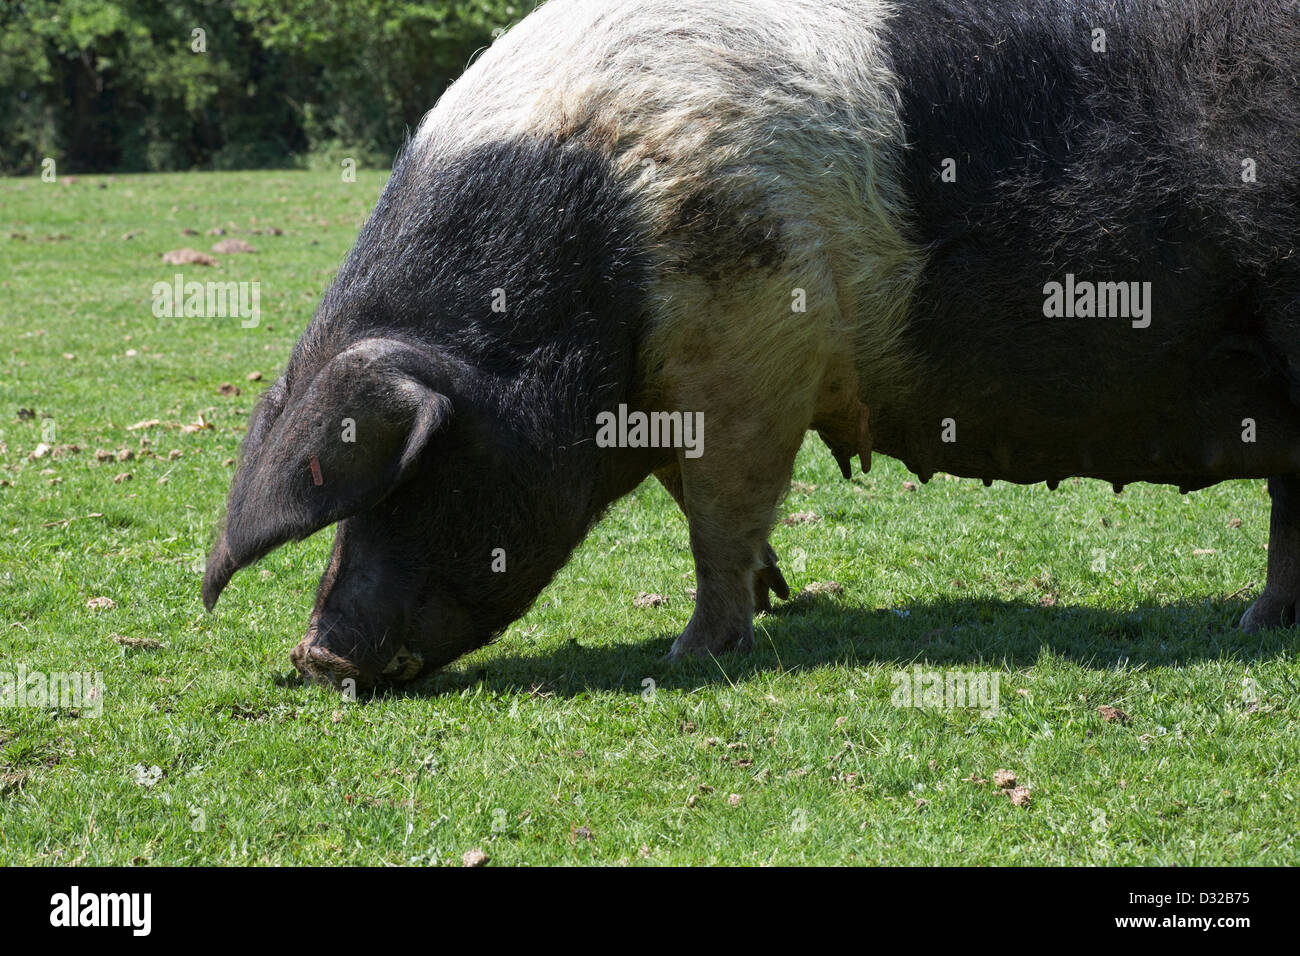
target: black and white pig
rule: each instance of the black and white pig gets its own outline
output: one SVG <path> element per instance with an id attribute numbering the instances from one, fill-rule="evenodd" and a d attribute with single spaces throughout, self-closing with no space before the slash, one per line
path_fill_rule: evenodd
<path id="1" fill-rule="evenodd" d="M 806 431 L 818 430 L 847 473 L 853 454 L 867 469 L 873 447 L 928 478 L 934 471 L 1027 483 L 1079 476 L 1202 487 L 1229 478 L 1268 477 L 1274 503 L 1267 584 L 1242 623 L 1249 628 L 1293 623 L 1300 581 L 1300 14 L 1288 0 L 550 0 L 491 46 L 423 120 L 289 362 L 254 413 L 202 588 L 210 610 L 234 573 L 281 545 L 336 524 L 335 545 L 294 663 L 306 676 L 364 687 L 414 678 L 492 640 L 528 608 L 609 505 L 654 473 L 686 512 L 698 586 L 697 605 L 673 655 L 748 649 L 755 609 L 788 590 L 766 539 Z M 599 423 L 638 412 L 702 421 L 696 444 L 597 440 Z"/>

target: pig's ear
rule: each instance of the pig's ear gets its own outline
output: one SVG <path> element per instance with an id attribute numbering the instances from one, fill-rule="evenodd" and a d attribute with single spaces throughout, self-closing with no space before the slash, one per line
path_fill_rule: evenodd
<path id="1" fill-rule="evenodd" d="M 328 525 L 376 505 L 404 480 L 451 413 L 451 400 L 437 391 L 438 369 L 431 353 L 392 340 L 373 339 L 360 342 L 335 357 L 308 382 L 295 383 L 290 394 L 269 392 L 254 416 L 241 462 L 230 491 L 225 529 L 209 556 L 203 584 L 204 603 L 210 611 L 233 574 L 289 540 L 299 540 Z"/>

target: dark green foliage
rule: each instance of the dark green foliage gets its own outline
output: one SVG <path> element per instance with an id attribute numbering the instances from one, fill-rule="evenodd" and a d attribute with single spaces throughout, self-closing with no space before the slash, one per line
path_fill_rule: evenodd
<path id="1" fill-rule="evenodd" d="M 441 0 L 427 3 L 386 0 L 20 0 L 0 6 L 0 173 L 29 174 L 48 156 L 65 172 L 248 168 L 302 164 L 349 155 L 363 164 L 387 165 L 404 137 L 479 49 L 491 41 L 493 30 L 519 20 L 535 5 L 531 0 Z"/>

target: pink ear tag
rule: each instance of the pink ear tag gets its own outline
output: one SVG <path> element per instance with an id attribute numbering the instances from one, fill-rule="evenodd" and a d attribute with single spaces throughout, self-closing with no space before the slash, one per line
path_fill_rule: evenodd
<path id="1" fill-rule="evenodd" d="M 319 462 L 317 456 L 313 455 L 310 459 L 310 467 L 314 483 L 318 487 L 323 484 L 323 479 Z"/>

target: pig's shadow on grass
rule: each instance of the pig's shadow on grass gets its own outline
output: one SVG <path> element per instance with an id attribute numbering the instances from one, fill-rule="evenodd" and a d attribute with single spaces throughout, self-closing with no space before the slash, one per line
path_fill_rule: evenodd
<path id="1" fill-rule="evenodd" d="M 1005 670 L 1030 666 L 1047 653 L 1098 671 L 1119 665 L 1180 666 L 1203 660 L 1261 661 L 1296 650 L 1297 634 L 1288 628 L 1247 635 L 1235 626 L 1250 603 L 1246 599 L 1206 600 L 1115 611 L 1084 607 L 1050 607 L 980 598 L 919 602 L 894 610 L 856 608 L 845 599 L 821 598 L 785 605 L 755 622 L 755 650 L 750 654 L 728 654 L 719 658 L 672 662 L 664 659 L 676 633 L 652 632 L 649 616 L 643 641 L 612 645 L 575 638 L 559 649 L 536 652 L 523 645 L 505 655 L 477 662 L 474 657 L 398 692 L 406 696 L 432 696 L 456 692 L 481 683 L 487 690 L 576 696 L 594 691 L 641 693 L 644 679 L 652 678 L 658 688 L 687 690 L 711 683 L 738 683 L 757 673 L 845 665 L 910 666 L 913 662 L 949 667 L 971 665 Z"/>

